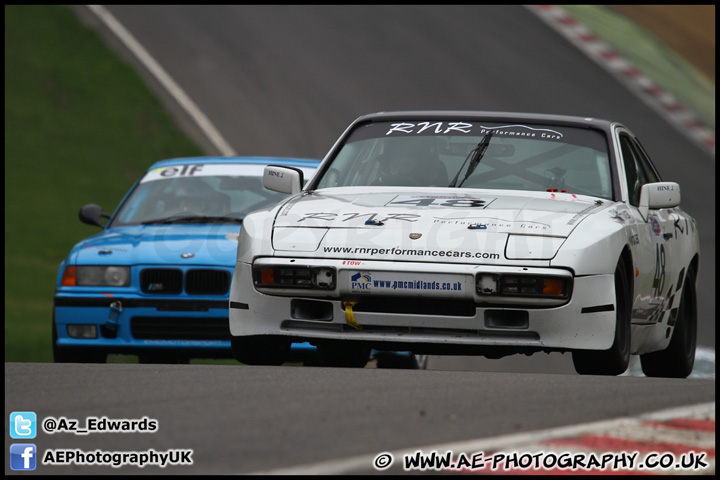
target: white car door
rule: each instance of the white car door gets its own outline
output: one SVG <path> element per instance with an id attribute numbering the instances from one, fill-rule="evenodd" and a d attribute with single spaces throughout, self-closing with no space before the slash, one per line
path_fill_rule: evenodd
<path id="1" fill-rule="evenodd" d="M 673 262 L 674 257 L 670 242 L 673 238 L 673 209 L 651 209 L 645 218 L 639 209 L 640 191 L 643 184 L 659 182 L 657 174 L 643 157 L 644 153 L 629 132 L 621 131 L 619 137 L 620 146 L 624 167 L 628 196 L 628 202 L 637 233 L 637 238 L 633 247 L 633 256 L 635 260 L 635 296 L 633 304 L 633 324 L 655 324 L 660 321 L 674 290 L 678 271 Z"/>

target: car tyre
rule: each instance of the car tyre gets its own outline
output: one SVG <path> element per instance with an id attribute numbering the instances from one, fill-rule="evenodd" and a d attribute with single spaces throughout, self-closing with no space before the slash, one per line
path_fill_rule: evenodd
<path id="1" fill-rule="evenodd" d="M 631 318 L 631 309 L 632 287 L 629 281 L 624 259 L 621 257 L 615 270 L 614 279 L 616 299 L 616 326 L 613 344 L 609 350 L 577 350 L 572 352 L 573 363 L 577 373 L 585 375 L 619 375 L 627 370 L 630 358 L 631 332 L 630 326 Z"/>
<path id="2" fill-rule="evenodd" d="M 325 342 L 317 344 L 318 360 L 322 366 L 349 368 L 364 368 L 367 364 L 370 358 L 371 348 L 362 343 L 352 342 L 347 341 L 345 342 Z"/>
<path id="3" fill-rule="evenodd" d="M 649 377 L 687 378 L 693 370 L 697 340 L 697 307 L 695 277 L 694 270 L 690 267 L 685 277 L 676 323 L 670 343 L 666 349 L 661 351 L 640 355 L 640 362 L 643 373 Z"/>
<path id="4" fill-rule="evenodd" d="M 290 343 L 281 339 L 268 336 L 251 336 L 249 337 L 233 337 L 231 340 L 231 348 L 233 357 L 239 362 L 248 365 L 263 365 L 278 366 L 284 364 L 290 350 Z"/>

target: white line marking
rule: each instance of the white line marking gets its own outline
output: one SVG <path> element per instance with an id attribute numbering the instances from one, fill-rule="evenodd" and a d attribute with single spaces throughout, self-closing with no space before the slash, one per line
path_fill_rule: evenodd
<path id="1" fill-rule="evenodd" d="M 160 83 L 187 113 L 205 134 L 215 147 L 225 156 L 235 156 L 236 153 L 199 108 L 159 64 L 142 46 L 132 35 L 107 9 L 100 5 L 88 5 L 88 7 L 125 45 Z"/>

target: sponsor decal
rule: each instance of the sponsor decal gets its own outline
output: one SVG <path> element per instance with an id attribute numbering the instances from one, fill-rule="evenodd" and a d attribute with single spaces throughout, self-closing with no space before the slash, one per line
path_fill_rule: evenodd
<path id="1" fill-rule="evenodd" d="M 372 282 L 372 278 L 370 273 L 364 273 L 358 272 L 350 276 L 351 282 L 351 291 L 355 292 L 368 291 L 371 289 Z"/>
<path id="2" fill-rule="evenodd" d="M 279 214 L 280 218 L 288 215 L 297 202 L 301 200 L 303 198 L 300 196 L 296 196 L 288 201 L 282 208 Z"/>
<path id="3" fill-rule="evenodd" d="M 473 126 L 474 125 L 468 123 L 460 122 L 417 122 L 415 123 L 403 122 L 401 123 L 394 123 L 390 125 L 390 129 L 386 132 L 386 136 L 393 133 L 416 134 L 421 134 L 424 132 L 439 134 L 457 133 L 468 134 Z"/>
<path id="4" fill-rule="evenodd" d="M 659 222 L 656 216 L 650 214 L 649 218 L 652 228 L 653 231 L 656 236 L 659 236 L 661 232 L 661 227 Z"/>
<path id="5" fill-rule="evenodd" d="M 613 209 L 608 212 L 610 216 L 611 219 L 624 223 L 626 221 L 630 222 L 632 218 L 631 217 L 628 213 L 629 212 L 624 211 L 618 212 L 617 210 Z"/>
<path id="6" fill-rule="evenodd" d="M 689 222 L 687 217 L 681 216 L 674 212 L 670 213 L 670 218 L 673 222 L 673 225 L 675 233 L 675 236 L 679 236 L 678 233 L 681 234 L 690 235 L 691 231 L 691 227 L 693 232 L 695 231 L 695 225 L 694 221 Z"/>
<path id="7" fill-rule="evenodd" d="M 500 255 L 496 253 L 477 252 L 446 250 L 435 250 L 411 249 L 395 247 L 391 248 L 361 247 L 349 247 L 325 246 L 323 249 L 324 253 L 333 254 L 364 255 L 374 256 L 379 255 L 405 256 L 412 257 L 437 257 L 474 259 L 495 260 L 500 260 Z"/>
<path id="8" fill-rule="evenodd" d="M 492 131 L 494 135 L 501 136 L 524 137 L 543 139 L 559 139 L 563 138 L 563 134 L 557 131 L 549 129 L 534 128 L 526 125 L 509 125 L 494 127 L 489 127 L 480 125 L 481 129 L 480 134 L 484 134 Z"/>
<path id="9" fill-rule="evenodd" d="M 298 219 L 298 223 L 308 220 L 314 220 L 331 222 L 335 221 L 346 222 L 351 222 L 358 219 L 365 224 L 381 224 L 387 221 L 395 220 L 409 222 L 414 222 L 421 217 L 421 215 L 400 213 L 389 213 L 384 215 L 383 218 L 374 218 L 381 214 L 377 213 L 333 213 L 318 212 L 314 213 L 306 213 L 302 218 Z"/>
<path id="10" fill-rule="evenodd" d="M 505 220 L 487 217 L 477 217 L 477 219 L 467 218 L 458 219 L 448 218 L 441 218 L 435 217 L 434 223 L 448 225 L 466 225 L 470 228 L 475 229 L 485 229 L 489 228 L 498 229 L 519 229 L 531 231 L 544 231 L 550 229 L 550 225 L 538 222 Z"/>
<path id="11" fill-rule="evenodd" d="M 347 141 L 349 143 L 374 138 L 407 137 L 443 137 L 449 140 L 448 146 L 455 154 L 468 153 L 467 147 L 473 148 L 480 141 L 480 137 L 492 133 L 494 138 L 512 140 L 517 139 L 544 142 L 555 142 L 594 148 L 602 151 L 607 149 L 604 136 L 598 132 L 591 132 L 584 128 L 566 127 L 532 123 L 524 124 L 510 124 L 488 119 L 476 122 L 466 121 L 403 121 L 381 122 L 360 126 L 353 131 Z M 504 152 L 502 156 L 509 156 L 514 149 L 506 148 L 493 140 L 491 148 L 497 152 Z M 475 145 L 463 144 L 463 138 L 468 141 L 472 141 Z"/>
<path id="12" fill-rule="evenodd" d="M 590 214 L 593 209 L 597 208 L 602 205 L 602 202 L 597 202 L 587 207 L 575 215 L 568 221 L 568 225 L 573 225 L 581 220 L 581 219 Z"/>
<path id="13" fill-rule="evenodd" d="M 473 132 L 474 124 L 463 122 L 439 122 L 405 122 L 391 123 L 385 135 L 423 135 L 434 134 L 438 135 L 459 134 L 468 134 L 483 135 L 492 131 L 494 135 L 501 137 L 523 137 L 547 140 L 548 139 L 557 140 L 562 139 L 564 135 L 560 132 L 546 128 L 538 128 L 520 124 L 491 127 L 482 125 L 477 125 L 481 131 Z"/>
<path id="14" fill-rule="evenodd" d="M 212 173 L 204 172 L 203 170 L 210 165 L 196 164 L 190 164 L 186 165 L 181 165 L 162 167 L 157 168 L 150 171 L 142 178 L 141 183 L 168 178 L 190 177 L 208 175 L 212 175 Z"/>
<path id="15" fill-rule="evenodd" d="M 186 165 L 178 165 L 159 167 L 149 171 L 139 182 L 142 183 L 165 179 L 194 177 L 213 176 L 230 176 L 234 177 L 243 176 L 250 176 L 261 177 L 264 173 L 265 165 L 219 164 L 188 164 Z M 312 175 L 312 170 L 302 169 L 307 176 Z"/>
<path id="16" fill-rule="evenodd" d="M 190 176 L 194 176 L 196 174 L 201 172 L 203 168 L 203 165 L 181 165 L 179 166 L 163 167 L 153 170 L 153 173 L 158 173 L 162 177 Z"/>
<path id="17" fill-rule="evenodd" d="M 466 285 L 458 276 L 450 275 L 439 275 L 408 273 L 350 271 L 349 276 L 350 282 L 349 286 L 351 293 L 371 293 L 375 294 L 396 292 L 425 294 L 430 293 L 435 293 L 443 295 L 462 295 Z"/>

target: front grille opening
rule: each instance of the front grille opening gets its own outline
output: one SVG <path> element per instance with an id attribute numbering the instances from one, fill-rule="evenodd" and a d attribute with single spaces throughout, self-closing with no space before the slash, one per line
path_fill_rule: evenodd
<path id="1" fill-rule="evenodd" d="M 130 322 L 132 336 L 136 339 L 171 340 L 228 340 L 231 338 L 228 318 L 208 318 L 168 317 L 133 317 Z"/>
<path id="2" fill-rule="evenodd" d="M 331 302 L 296 299 L 291 300 L 291 318 L 300 320 L 333 321 L 333 305 Z"/>
<path id="3" fill-rule="evenodd" d="M 533 331 L 516 329 L 503 331 L 474 328 L 470 325 L 466 328 L 446 328 L 399 326 L 373 325 L 362 322 L 363 332 L 369 334 L 410 335 L 418 335 L 434 337 L 452 337 L 456 339 L 486 339 L 496 341 L 514 341 L 520 339 L 533 342 L 539 342 L 540 338 L 538 333 Z M 354 328 L 346 324 L 310 322 L 293 320 L 283 320 L 281 324 L 281 329 L 292 331 L 316 331 L 340 333 L 355 332 Z M 462 354 L 458 352 L 465 347 L 476 348 L 466 345 L 453 344 L 448 346 L 450 354 Z M 382 349 L 388 349 L 391 342 L 381 341 Z M 407 349 L 406 345 L 398 344 L 397 350 Z M 486 344 L 483 348 L 489 348 Z"/>
<path id="4" fill-rule="evenodd" d="M 427 298 L 413 298 L 379 297 L 364 297 L 359 299 L 353 310 L 357 312 L 401 314 L 439 316 L 454 316 L 473 317 L 476 313 L 476 304 L 471 300 L 454 300 Z"/>
<path id="5" fill-rule="evenodd" d="M 187 294 L 200 295 L 223 295 L 227 293 L 229 289 L 231 280 L 231 275 L 228 271 L 213 269 L 194 269 L 188 271 L 186 275 L 186 282 L 185 289 Z"/>
<path id="6" fill-rule="evenodd" d="M 484 319 L 486 328 L 522 329 L 529 329 L 529 312 L 522 310 L 486 310 L 484 314 Z"/>
<path id="7" fill-rule="evenodd" d="M 106 326 L 107 325 L 101 324 L 100 327 L 100 334 L 102 338 L 108 338 L 110 339 L 117 338 L 117 329 L 111 329 Z"/>
<path id="8" fill-rule="evenodd" d="M 143 269 L 140 276 L 141 284 L 141 288 L 144 293 L 159 294 L 178 294 L 182 292 L 182 271 L 178 269 Z"/>

